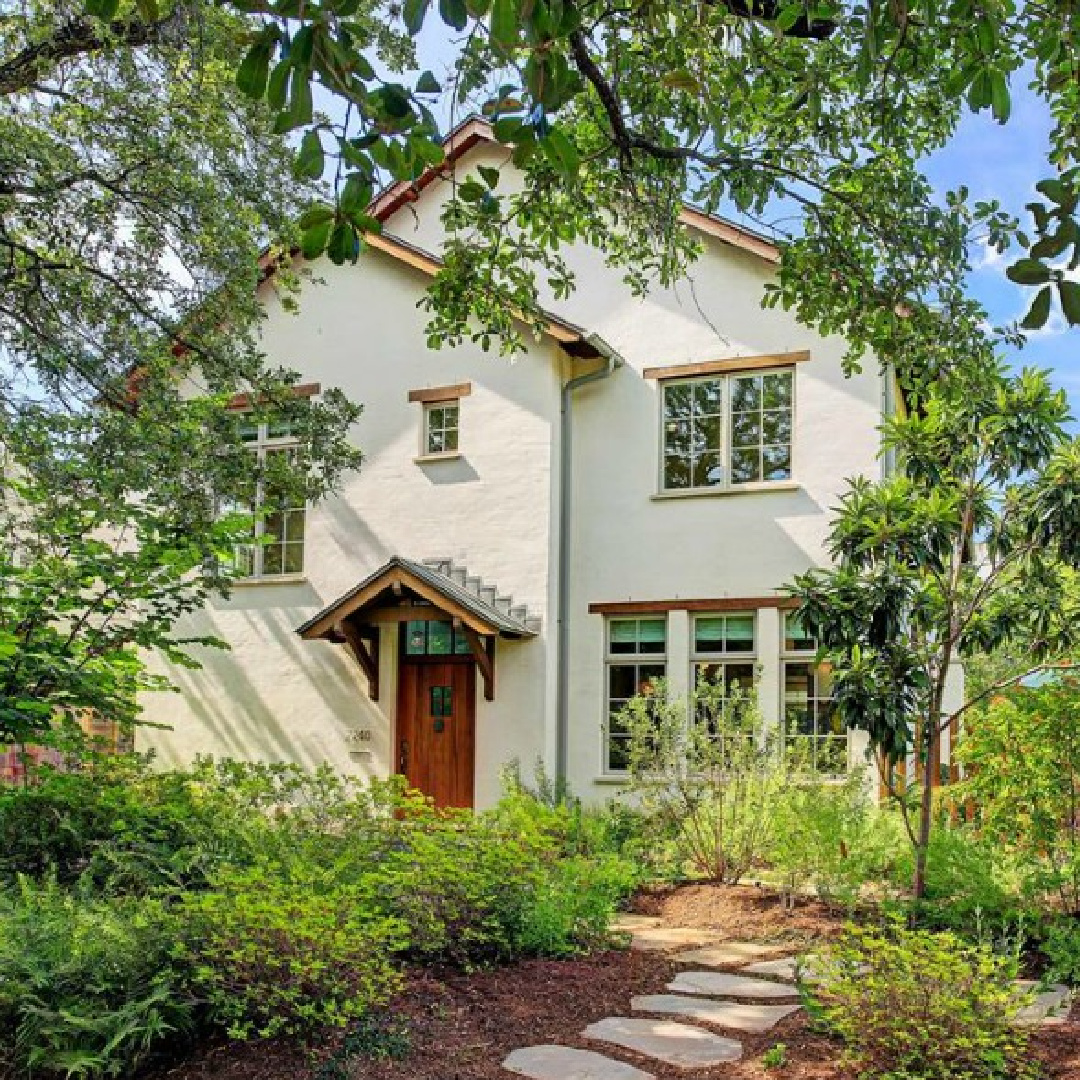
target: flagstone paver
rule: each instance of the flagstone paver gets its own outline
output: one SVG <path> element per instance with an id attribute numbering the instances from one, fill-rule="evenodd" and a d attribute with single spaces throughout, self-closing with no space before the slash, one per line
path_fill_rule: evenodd
<path id="1" fill-rule="evenodd" d="M 784 1005 L 749 1004 L 672 994 L 657 995 L 642 995 L 633 997 L 631 1003 L 632 1011 L 673 1015 L 714 1024 L 724 1027 L 755 1033 L 767 1032 L 783 1019 L 800 1009 L 798 1004 Z"/>
<path id="2" fill-rule="evenodd" d="M 764 975 L 791 981 L 795 980 L 798 961 L 797 957 L 787 957 L 756 962 L 740 968 L 741 973 L 752 975 Z"/>
<path id="3" fill-rule="evenodd" d="M 717 942 L 703 947 L 694 948 L 677 954 L 674 958 L 676 962 L 703 967 L 730 967 L 742 965 L 750 961 L 758 961 L 780 954 L 791 954 L 792 946 L 759 944 L 748 942 Z"/>
<path id="4" fill-rule="evenodd" d="M 1015 1018 L 1018 1023 L 1026 1025 L 1041 1024 L 1063 1024 L 1068 1017 L 1072 1002 L 1072 991 L 1064 984 L 1056 984 L 1036 994 L 1031 1002 L 1017 1011 Z M 1017 986 L 1026 993 L 1035 990 L 1037 984 L 1029 980 L 1017 980 Z"/>
<path id="5" fill-rule="evenodd" d="M 629 913 L 620 913 L 612 920 L 611 929 L 616 931 L 627 932 L 632 932 L 644 929 L 653 928 L 661 925 L 663 921 L 660 917 L 640 915 Z"/>
<path id="6" fill-rule="evenodd" d="M 798 990 L 790 985 L 719 971 L 682 971 L 665 988 L 673 992 L 718 997 L 727 997 L 776 1000 L 798 998 Z"/>
<path id="7" fill-rule="evenodd" d="M 739 1061 L 742 1055 L 742 1044 L 736 1040 L 722 1037 L 700 1028 L 678 1022 L 640 1018 L 609 1017 L 591 1025 L 582 1033 L 585 1038 L 611 1043 L 681 1068 L 705 1068 L 725 1062 Z"/>
<path id="8" fill-rule="evenodd" d="M 653 1075 L 625 1063 L 595 1052 L 558 1045 L 550 1044 L 527 1047 L 514 1051 L 501 1063 L 504 1069 L 535 1080 L 655 1080 Z"/>
<path id="9" fill-rule="evenodd" d="M 661 926 L 645 927 L 633 932 L 631 946 L 636 949 L 661 951 L 694 946 L 702 946 L 716 942 L 718 936 L 715 932 L 693 928 Z"/>

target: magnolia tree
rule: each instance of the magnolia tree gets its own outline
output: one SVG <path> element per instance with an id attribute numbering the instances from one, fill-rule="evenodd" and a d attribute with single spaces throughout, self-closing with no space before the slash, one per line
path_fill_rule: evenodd
<path id="1" fill-rule="evenodd" d="M 1032 371 L 1010 376 L 998 365 L 965 368 L 908 397 L 906 408 L 884 424 L 883 445 L 899 464 L 883 480 L 854 479 L 840 504 L 830 535 L 834 569 L 812 571 L 796 579 L 793 589 L 807 628 L 819 638 L 822 659 L 833 665 L 834 703 L 850 728 L 866 731 L 887 784 L 898 799 L 915 853 L 914 895 L 924 896 L 932 813 L 932 791 L 940 768 L 943 734 L 953 725 L 961 725 L 972 707 L 998 690 L 1068 655 L 1077 643 L 1080 609 L 1073 571 L 1080 563 L 1080 443 L 1065 432 L 1068 413 L 1064 393 L 1052 389 L 1045 375 Z M 955 706 L 946 707 L 949 670 L 966 656 L 1006 647 L 1027 657 L 1025 669 L 992 679 Z M 900 785 L 894 773 L 913 755 L 919 780 Z"/>

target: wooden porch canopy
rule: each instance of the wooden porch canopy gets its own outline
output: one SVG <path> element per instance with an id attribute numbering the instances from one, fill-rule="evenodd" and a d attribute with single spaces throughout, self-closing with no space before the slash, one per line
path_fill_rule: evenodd
<path id="1" fill-rule="evenodd" d="M 494 699 L 494 643 L 496 638 L 523 639 L 536 636 L 536 630 L 502 608 L 486 600 L 432 566 L 395 556 L 387 563 L 296 629 L 303 640 L 325 640 L 346 645 L 367 677 L 371 699 L 379 700 L 379 629 L 382 624 L 412 621 L 448 621 L 463 632 L 482 675 L 486 700 Z"/>

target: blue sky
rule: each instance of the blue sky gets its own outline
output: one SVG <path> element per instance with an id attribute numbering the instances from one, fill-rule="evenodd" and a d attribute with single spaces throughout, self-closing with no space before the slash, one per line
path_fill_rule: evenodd
<path id="1" fill-rule="evenodd" d="M 925 164 L 926 173 L 940 193 L 966 184 L 973 199 L 997 199 L 1005 209 L 1019 216 L 1023 228 L 1030 228 L 1030 217 L 1023 207 L 1035 197 L 1034 183 L 1052 174 L 1047 156 L 1050 121 L 1047 106 L 1021 85 L 1013 84 L 1013 114 L 1006 126 L 998 125 L 987 113 L 965 116 L 955 140 Z M 1080 365 L 1077 361 L 1080 327 L 1069 328 L 1056 311 L 1044 329 L 1029 335 L 1028 344 L 1021 350 L 1007 349 L 1008 359 L 1017 366 L 1032 366 L 1051 370 L 1056 384 L 1068 392 L 1075 417 L 1080 415 Z M 1014 285 L 1005 276 L 1005 267 L 1017 256 L 1001 255 L 986 250 L 970 277 L 970 292 L 988 309 L 993 325 L 1002 325 L 1023 317 L 1034 291 Z"/>

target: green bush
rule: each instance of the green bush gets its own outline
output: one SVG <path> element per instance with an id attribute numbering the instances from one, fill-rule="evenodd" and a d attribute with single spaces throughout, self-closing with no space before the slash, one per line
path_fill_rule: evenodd
<path id="1" fill-rule="evenodd" d="M 641 881 L 636 866 L 614 855 L 589 859 L 578 857 L 553 862 L 525 904 L 516 938 L 516 951 L 523 955 L 562 956 L 589 951 L 607 944 L 611 920 L 618 906 Z"/>
<path id="2" fill-rule="evenodd" d="M 0 1042 L 10 1046 L 15 1065 L 29 1073 L 62 1073 L 68 1076 L 119 1076 L 129 1074 L 158 1044 L 189 1032 L 195 1004 L 170 956 L 174 925 L 159 901 L 145 898 L 99 898 L 61 889 L 53 880 L 40 884 L 24 879 L 0 894 Z"/>
<path id="3" fill-rule="evenodd" d="M 224 873 L 215 891 L 188 894 L 181 908 L 185 934 L 175 954 L 190 966 L 193 985 L 208 1004 L 211 1019 L 237 1038 L 306 1035 L 325 1026 L 343 1026 L 387 1001 L 401 984 L 392 957 L 406 945 L 406 927 L 398 920 L 379 916 L 364 905 L 354 888 L 335 882 L 332 872 L 324 871 L 283 879 L 272 867 Z"/>
<path id="4" fill-rule="evenodd" d="M 881 882 L 907 849 L 898 818 L 873 804 L 864 771 L 858 770 L 841 783 L 805 781 L 792 785 L 779 796 L 777 826 L 769 855 L 788 900 L 801 888 L 812 884 L 822 901 L 851 911 L 859 901 L 867 884 Z"/>
<path id="5" fill-rule="evenodd" d="M 908 901 L 909 915 L 924 927 L 953 930 L 965 936 L 983 938 L 1006 934 L 1025 918 L 1024 889 L 1024 863 L 1005 847 L 964 824 L 943 821 L 933 830 L 928 854 L 926 894 L 921 902 Z M 913 856 L 910 847 L 897 862 L 895 882 L 900 886 L 910 880 Z"/>
<path id="6" fill-rule="evenodd" d="M 1029 1055 L 1027 1033 L 1011 1021 L 1021 1001 L 1013 981 L 1017 971 L 1016 959 L 995 954 L 987 947 L 967 945 L 956 934 L 903 930 L 897 926 L 885 931 L 850 929 L 842 941 L 815 962 L 815 986 L 808 992 L 810 1013 L 845 1042 L 845 1061 L 862 1076 L 885 1080 L 1025 1080 L 1038 1074 Z"/>
<path id="7" fill-rule="evenodd" d="M 1074 986 L 1080 986 L 1080 926 L 1074 918 L 1052 923 L 1047 929 L 1041 948 L 1047 963 L 1046 976 L 1050 981 L 1061 982 Z"/>
<path id="8" fill-rule="evenodd" d="M 665 685 L 659 681 L 649 692 L 629 700 L 618 720 L 629 732 L 630 793 L 660 835 L 673 838 L 680 861 L 710 880 L 736 885 L 750 870 L 763 864 L 774 840 L 780 796 L 798 777 L 797 767 L 781 751 L 774 734 L 765 728 L 755 694 L 708 682 L 697 687 L 689 701 L 667 699 Z"/>

